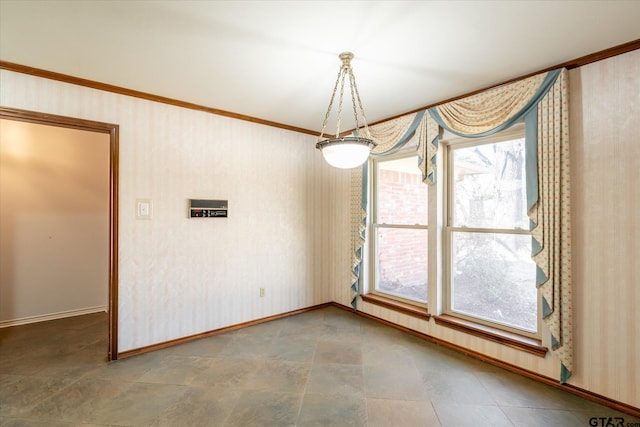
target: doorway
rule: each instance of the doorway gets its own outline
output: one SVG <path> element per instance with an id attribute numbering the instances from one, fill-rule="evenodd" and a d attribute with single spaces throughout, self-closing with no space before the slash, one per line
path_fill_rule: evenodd
<path id="1" fill-rule="evenodd" d="M 117 344 L 118 294 L 118 210 L 118 141 L 119 129 L 118 125 L 60 116 L 46 114 L 10 108 L 0 107 L 0 119 L 17 121 L 60 128 L 74 129 L 93 133 L 106 134 L 109 140 L 108 153 L 108 215 L 108 282 L 107 299 L 108 323 L 108 360 L 114 360 L 118 358 Z M 55 197 L 55 191 L 44 192 L 45 195 Z M 52 183 L 51 188 L 56 189 L 56 183 Z M 88 139 L 89 142 L 97 139 Z M 59 186 L 65 185 L 62 181 Z M 66 158 L 62 154 L 61 159 Z"/>

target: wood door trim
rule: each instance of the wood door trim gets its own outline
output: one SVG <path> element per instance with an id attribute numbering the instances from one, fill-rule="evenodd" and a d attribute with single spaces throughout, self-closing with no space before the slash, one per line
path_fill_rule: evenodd
<path id="1" fill-rule="evenodd" d="M 109 290 L 108 305 L 109 325 L 108 360 L 114 360 L 118 358 L 117 344 L 118 339 L 118 215 L 119 129 L 119 125 L 93 121 L 5 107 L 0 107 L 0 118 L 75 129 L 108 134 L 110 143 L 109 172 L 110 187 L 109 194 L 109 230 L 110 235 L 109 242 Z"/>

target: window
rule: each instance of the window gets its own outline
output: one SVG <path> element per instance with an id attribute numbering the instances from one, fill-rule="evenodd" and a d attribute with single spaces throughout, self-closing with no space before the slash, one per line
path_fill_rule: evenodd
<path id="1" fill-rule="evenodd" d="M 369 240 L 370 244 L 369 293 L 362 298 L 366 301 L 419 317 L 429 316 L 429 312 L 438 313 L 435 319 L 437 323 L 503 343 L 507 336 L 517 348 L 543 355 L 547 350 L 539 345 L 540 302 L 536 286 L 536 267 L 531 257 L 531 237 L 527 213 L 524 126 L 515 127 L 486 138 L 441 139 L 440 151 L 444 162 L 438 170 L 440 186 L 431 186 L 423 183 L 414 146 L 405 151 L 373 159 L 370 163 L 371 193 Z M 428 271 L 437 283 L 428 284 Z M 429 301 L 429 290 L 436 295 Z"/>
<path id="2" fill-rule="evenodd" d="M 427 248 L 428 244 L 427 213 L 428 186 L 422 182 L 422 175 L 418 167 L 418 156 L 412 151 L 377 159 L 372 162 L 373 180 L 372 221 L 371 236 L 373 241 L 372 250 L 372 273 L 374 293 L 419 304 L 427 304 Z"/>
<path id="3" fill-rule="evenodd" d="M 445 310 L 448 314 L 529 336 L 537 337 L 538 325 L 538 297 L 535 283 L 536 267 L 531 258 L 531 244 L 526 207 L 525 145 L 522 130 L 514 135 L 513 131 L 492 136 L 490 140 L 470 140 L 446 145 L 446 190 L 447 208 L 444 245 L 445 259 Z"/>

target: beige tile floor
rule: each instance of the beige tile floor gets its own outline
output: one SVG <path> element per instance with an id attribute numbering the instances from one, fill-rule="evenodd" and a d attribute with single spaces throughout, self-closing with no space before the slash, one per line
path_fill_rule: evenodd
<path id="1" fill-rule="evenodd" d="M 626 423 L 639 423 L 638 419 L 494 367 L 335 307 L 329 307 L 122 360 L 105 363 L 107 317 L 102 313 L 9 328 L 0 330 L 0 426 L 342 426 L 588 426 L 590 417 L 623 417 Z"/>

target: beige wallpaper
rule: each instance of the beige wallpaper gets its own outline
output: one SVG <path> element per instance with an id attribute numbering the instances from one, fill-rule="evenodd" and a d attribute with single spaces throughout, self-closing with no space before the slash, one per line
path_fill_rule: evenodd
<path id="1" fill-rule="evenodd" d="M 640 270 L 640 224 L 640 49 L 630 53 L 573 70 L 570 74 L 570 130 L 572 134 L 572 219 L 574 236 L 573 247 L 573 268 L 576 335 L 575 339 L 576 363 L 575 384 L 628 403 L 640 408 Z"/>
<path id="2" fill-rule="evenodd" d="M 119 352 L 137 348 L 330 301 L 331 289 L 348 280 L 348 258 L 335 260 L 333 253 L 345 224 L 340 213 L 348 209 L 346 202 L 335 202 L 334 193 L 346 189 L 348 172 L 328 167 L 316 149 L 314 137 L 252 123 L 1 70 L 0 104 L 10 107 L 112 123 L 120 124 L 119 301 Z M 225 219 L 187 219 L 188 198 L 225 199 L 229 200 L 229 217 Z M 152 199 L 152 220 L 135 220 L 135 201 L 138 197 Z M 265 288 L 265 297 L 258 296 L 260 287 Z"/>
<path id="3" fill-rule="evenodd" d="M 53 127 L 11 120 L 0 120 L 0 326 L 7 326 L 45 320 L 76 314 L 107 310 L 109 263 L 109 135 L 59 127 Z"/>
<path id="4" fill-rule="evenodd" d="M 572 150 L 573 255 L 575 372 L 568 383 L 615 400 L 640 407 L 640 289 L 640 264 L 637 259 L 640 250 L 640 138 L 640 49 L 632 52 L 570 71 L 570 127 Z M 552 378 L 559 378 L 559 362 L 549 354 L 544 358 L 534 356 L 439 326 L 433 321 L 426 322 L 362 302 L 362 311 Z M 334 289 L 335 301 L 348 306 L 351 297 L 348 287 Z"/>

